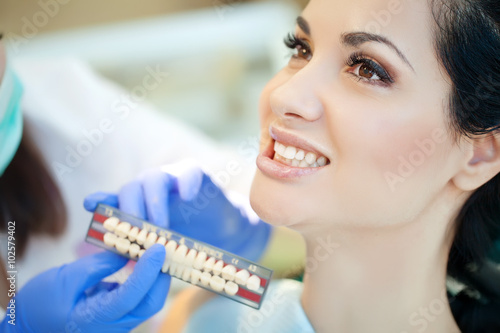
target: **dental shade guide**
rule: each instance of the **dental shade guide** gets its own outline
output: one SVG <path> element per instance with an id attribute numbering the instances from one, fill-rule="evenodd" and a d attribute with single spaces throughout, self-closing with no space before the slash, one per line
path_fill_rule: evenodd
<path id="1" fill-rule="evenodd" d="M 187 282 L 218 294 L 256 309 L 260 308 L 262 301 L 271 279 L 273 271 L 243 258 L 223 250 L 172 231 L 161 228 L 110 206 L 99 204 L 94 213 L 86 237 L 86 241 L 97 246 L 119 254 L 132 260 L 138 260 L 147 248 L 158 242 L 165 246 L 166 252 L 165 262 L 162 268 L 162 272 Z"/>

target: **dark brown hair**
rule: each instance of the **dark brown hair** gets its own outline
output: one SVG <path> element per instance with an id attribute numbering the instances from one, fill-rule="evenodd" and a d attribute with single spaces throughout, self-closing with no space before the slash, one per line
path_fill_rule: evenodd
<path id="1" fill-rule="evenodd" d="M 66 210 L 61 193 L 49 172 L 38 150 L 29 135 L 29 129 L 25 124 L 24 131 L 20 145 L 13 159 L 0 178 L 0 229 L 5 232 L 9 221 L 15 221 L 16 258 L 22 258 L 31 235 L 44 234 L 52 236 L 58 236 L 65 230 L 67 217 Z"/>
<path id="2" fill-rule="evenodd" d="M 449 113 L 451 126 L 457 135 L 472 137 L 491 134 L 498 135 L 500 127 L 500 2 L 496 0 L 431 0 L 436 23 L 435 36 L 435 47 L 438 58 L 452 82 L 452 88 L 449 100 Z M 500 270 L 491 264 L 493 259 L 494 242 L 500 239 L 500 174 L 496 176 L 474 192 L 462 208 L 456 220 L 456 235 L 451 250 L 448 265 L 448 274 L 468 286 L 465 293 L 461 294 L 450 304 L 458 324 L 462 332 L 500 332 L 500 286 Z"/>

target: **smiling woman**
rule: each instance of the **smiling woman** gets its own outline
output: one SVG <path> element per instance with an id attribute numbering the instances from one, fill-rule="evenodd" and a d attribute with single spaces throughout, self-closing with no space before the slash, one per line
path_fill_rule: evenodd
<path id="1" fill-rule="evenodd" d="M 496 0 L 402 0 L 396 14 L 391 14 L 377 32 L 372 32 L 373 15 L 393 5 L 394 1 L 311 0 L 298 19 L 295 32 L 284 39 L 293 54 L 289 62 L 265 87 L 260 102 L 261 148 L 251 194 L 252 207 L 264 221 L 277 226 L 287 226 L 300 232 L 306 240 L 308 255 L 303 286 L 298 297 L 288 302 L 271 299 L 260 313 L 250 313 L 218 300 L 213 300 L 196 311 L 186 331 L 199 332 L 207 321 L 226 329 L 237 327 L 241 331 L 254 331 L 319 332 L 496 332 L 500 331 L 498 286 L 499 270 L 489 270 L 489 280 L 478 275 L 491 265 L 489 257 L 494 248 L 493 242 L 500 237 L 500 95 L 498 88 L 500 81 L 500 9 Z M 446 293 L 448 277 L 467 291 L 459 294 Z M 269 297 L 298 293 L 278 284 Z M 325 240 L 334 245 L 324 254 Z M 387 178 L 388 174 L 397 175 L 397 182 Z M 284 310 L 280 313 L 276 306 L 283 303 Z"/>

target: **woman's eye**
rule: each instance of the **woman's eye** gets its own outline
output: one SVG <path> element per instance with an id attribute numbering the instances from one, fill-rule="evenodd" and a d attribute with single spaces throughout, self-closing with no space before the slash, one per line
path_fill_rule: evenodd
<path id="1" fill-rule="evenodd" d="M 374 61 L 358 53 L 354 53 L 356 54 L 351 55 L 346 63 L 347 66 L 353 68 L 348 72 L 350 73 L 359 80 L 362 80 L 372 84 L 387 85 L 394 83 L 394 81 L 387 71 L 384 68 Z"/>
<path id="2" fill-rule="evenodd" d="M 374 80 L 380 80 L 380 78 L 377 74 L 373 68 L 366 64 L 360 64 L 355 68 L 354 72 L 359 76 L 367 79 Z"/>
<path id="3" fill-rule="evenodd" d="M 303 59 L 308 61 L 312 58 L 312 54 L 311 49 L 308 43 L 292 34 L 290 34 L 285 37 L 284 42 L 287 47 L 293 51 L 292 57 L 296 59 Z"/>

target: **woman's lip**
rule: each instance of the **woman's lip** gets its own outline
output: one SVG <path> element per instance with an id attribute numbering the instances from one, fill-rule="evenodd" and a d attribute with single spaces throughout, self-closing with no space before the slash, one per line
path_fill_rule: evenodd
<path id="1" fill-rule="evenodd" d="M 274 154 L 274 143 L 272 139 L 271 141 L 264 150 L 257 158 L 257 166 L 259 170 L 265 174 L 270 176 L 274 178 L 285 179 L 296 178 L 305 176 L 310 175 L 319 171 L 326 167 L 306 168 L 294 167 L 286 165 L 277 161 L 273 160 Z"/>
<path id="2" fill-rule="evenodd" d="M 269 131 L 271 138 L 286 146 L 292 146 L 301 149 L 305 151 L 314 153 L 318 156 L 325 156 L 329 160 L 330 160 L 326 155 L 320 152 L 314 145 L 299 137 L 291 134 L 270 125 Z"/>

